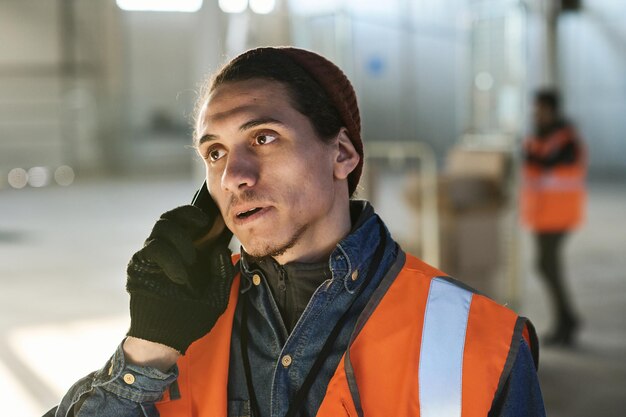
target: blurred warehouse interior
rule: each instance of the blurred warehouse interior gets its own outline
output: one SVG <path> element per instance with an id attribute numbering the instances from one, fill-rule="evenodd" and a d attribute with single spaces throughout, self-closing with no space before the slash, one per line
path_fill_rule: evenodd
<path id="1" fill-rule="evenodd" d="M 0 281 L 6 298 L 0 322 L 0 385 L 20 393 L 38 414 L 53 404 L 57 390 L 18 354 L 10 337 L 20 326 L 68 322 L 72 317 L 102 320 L 104 330 L 121 326 L 109 316 L 126 314 L 122 273 L 127 258 L 142 241 L 155 217 L 166 209 L 185 202 L 204 174 L 190 144 L 195 100 L 204 78 L 241 51 L 261 45 L 292 45 L 315 50 L 337 63 L 353 82 L 359 98 L 367 161 L 361 197 L 370 198 L 406 249 L 531 316 L 541 330 L 546 307 L 537 306 L 527 237 L 520 232 L 516 213 L 520 141 L 531 131 L 531 96 L 538 87 L 558 87 L 563 94 L 564 113 L 573 120 L 588 145 L 591 196 L 623 208 L 626 203 L 626 116 L 626 3 L 622 0 L 209 0 L 1 0 L 0 11 Z M 88 243 L 111 265 L 102 271 L 79 291 L 86 299 L 76 305 L 41 302 L 49 311 L 31 315 L 33 290 L 41 280 L 62 302 L 71 295 L 51 289 L 59 276 L 58 286 L 79 282 L 91 265 L 77 265 L 50 235 L 46 246 L 28 245 L 52 223 L 122 235 Z M 559 386 L 558 371 L 545 377 L 549 415 L 582 415 L 563 408 L 554 390 Z M 622 318 L 610 330 L 618 334 L 615 351 L 626 364 L 626 326 Z M 111 201 L 132 202 L 132 195 L 146 199 L 124 213 Z M 611 283 L 614 294 L 626 294 L 622 271 L 610 273 L 623 281 Z M 590 219 L 615 212 L 594 204 Z M 624 405 L 623 399 L 612 398 L 604 415 Z M 39 269 L 29 269 L 28 256 L 39 253 Z M 112 227 L 113 214 L 126 218 L 126 227 Z M 609 384 L 626 384 L 624 367 Z M 626 245 L 623 225 L 619 227 L 615 243 Z M 93 240 L 78 231 L 70 235 L 82 242 Z M 82 206 L 93 210 L 93 218 L 78 214 Z M 26 290 L 32 291 L 29 303 L 19 303 Z M 101 356 L 88 364 L 93 368 L 107 359 Z M 107 297 L 96 297 L 89 289 L 103 290 Z M 47 248 L 55 246 L 54 262 Z M 575 247 L 582 258 L 588 251 Z M 548 352 L 547 360 L 561 360 Z M 601 233 L 587 234 L 602 240 Z"/>
<path id="2" fill-rule="evenodd" d="M 361 103 L 364 137 L 370 141 L 420 141 L 431 145 L 440 161 L 463 134 L 499 134 L 518 138 L 526 131 L 528 101 L 532 91 L 541 86 L 559 86 L 564 92 L 565 111 L 578 123 L 583 136 L 593 141 L 590 163 L 591 174 L 620 177 L 626 172 L 620 153 L 626 128 L 626 89 L 624 85 L 625 8 L 621 0 L 591 0 L 576 10 L 558 10 L 558 1 L 495 1 L 451 0 L 434 2 L 417 0 L 357 1 L 254 0 L 274 7 L 267 14 L 255 13 L 245 0 L 205 0 L 196 12 L 125 11 L 118 6 L 134 1 L 4 0 L 1 5 L 0 24 L 3 41 L 0 46 L 0 124 L 2 135 L 0 162 L 5 183 L 9 168 L 68 165 L 78 172 L 123 175 L 134 172 L 190 169 L 191 160 L 182 145 L 189 143 L 190 123 L 196 92 L 202 79 L 232 56 L 253 46 L 292 44 L 319 51 L 340 64 L 355 85 Z M 240 13 L 224 13 L 219 6 L 239 3 L 244 6 Z"/>

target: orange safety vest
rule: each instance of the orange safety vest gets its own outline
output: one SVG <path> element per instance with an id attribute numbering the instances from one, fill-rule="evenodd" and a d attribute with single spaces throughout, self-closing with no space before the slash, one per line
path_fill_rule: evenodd
<path id="1" fill-rule="evenodd" d="M 508 377 L 521 337 L 525 337 L 536 357 L 537 347 L 534 331 L 528 321 L 484 296 L 472 293 L 415 257 L 401 253 L 375 292 L 358 320 L 349 346 L 329 383 L 326 394 L 317 413 L 317 417 L 362 416 L 374 417 L 405 416 L 420 417 L 486 416 Z M 179 359 L 178 395 L 176 399 L 171 399 L 168 391 L 156 405 L 162 417 L 227 417 L 227 387 L 231 333 L 240 280 L 238 276 L 233 284 L 228 307 L 209 334 L 192 344 L 185 355 Z"/>
<path id="2" fill-rule="evenodd" d="M 579 153 L 576 161 L 572 164 L 555 166 L 547 169 L 525 162 L 523 170 L 523 179 L 521 201 L 521 211 L 522 221 L 532 230 L 540 232 L 562 231 L 574 229 L 582 222 L 586 196 L 584 180 L 585 179 L 586 163 L 582 143 L 578 143 Z M 526 152 L 532 155 L 544 157 L 556 152 L 569 142 L 577 140 L 572 127 L 566 127 L 559 130 L 543 141 L 536 138 L 529 138 L 525 144 Z"/>

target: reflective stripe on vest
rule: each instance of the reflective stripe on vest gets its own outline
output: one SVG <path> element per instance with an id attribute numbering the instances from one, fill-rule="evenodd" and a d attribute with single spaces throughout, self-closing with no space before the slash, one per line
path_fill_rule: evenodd
<path id="1" fill-rule="evenodd" d="M 558 191 L 582 191 L 584 186 L 584 179 L 579 177 L 571 178 L 559 176 L 552 173 L 547 173 L 534 178 L 525 179 L 524 185 L 535 190 Z"/>
<path id="2" fill-rule="evenodd" d="M 462 408 L 462 382 L 463 360 L 466 332 L 470 306 L 473 294 L 441 278 L 434 278 L 431 282 L 424 320 L 419 370 L 420 417 L 460 417 Z"/>

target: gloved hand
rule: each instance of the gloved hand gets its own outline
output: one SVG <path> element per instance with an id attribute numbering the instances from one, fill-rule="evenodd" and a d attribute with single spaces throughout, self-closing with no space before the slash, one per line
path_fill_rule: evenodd
<path id="1" fill-rule="evenodd" d="M 164 213 L 155 225 L 143 248 L 133 255 L 127 269 L 127 290 L 130 295 L 131 326 L 128 335 L 169 346 L 184 354 L 190 344 L 210 331 L 227 306 L 232 282 L 235 273 L 228 244 L 232 235 L 226 227 L 216 239 L 201 244 L 197 242 L 209 232 L 219 215 L 216 206 L 212 212 L 213 216 L 192 205 L 185 205 Z"/>

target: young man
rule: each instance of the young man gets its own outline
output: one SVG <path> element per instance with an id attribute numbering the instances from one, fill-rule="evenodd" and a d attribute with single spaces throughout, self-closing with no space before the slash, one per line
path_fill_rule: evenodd
<path id="1" fill-rule="evenodd" d="M 569 346 L 574 343 L 579 324 L 579 319 L 567 291 L 562 262 L 562 247 L 567 234 L 576 228 L 582 221 L 584 208 L 585 194 L 584 182 L 586 167 L 586 160 L 584 147 L 574 127 L 561 116 L 558 92 L 550 90 L 541 90 L 536 93 L 534 104 L 535 134 L 528 138 L 524 145 L 524 159 L 522 205 L 523 220 L 535 235 L 537 267 L 548 289 L 553 309 L 553 328 L 543 341 L 548 345 Z"/>
<path id="2" fill-rule="evenodd" d="M 199 102 L 195 141 L 206 166 L 206 188 L 201 189 L 193 206 L 183 206 L 162 215 L 144 246 L 129 262 L 127 288 L 131 296 L 131 329 L 119 349 L 103 368 L 76 383 L 51 415 L 62 416 L 351 416 L 542 416 L 544 411 L 536 374 L 536 340 L 530 323 L 509 310 L 449 279 L 441 272 L 402 252 L 368 202 L 349 200 L 359 182 L 363 161 L 359 113 L 353 88 L 341 70 L 320 55 L 296 48 L 261 48 L 241 54 L 219 72 Z M 234 269 L 226 246 L 232 233 L 242 242 L 242 254 Z"/>

